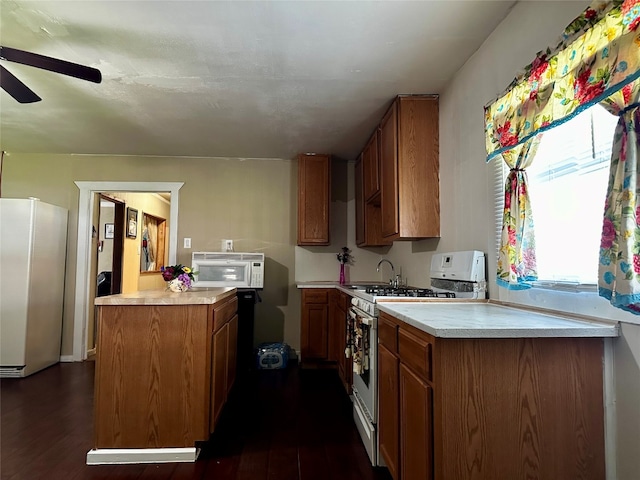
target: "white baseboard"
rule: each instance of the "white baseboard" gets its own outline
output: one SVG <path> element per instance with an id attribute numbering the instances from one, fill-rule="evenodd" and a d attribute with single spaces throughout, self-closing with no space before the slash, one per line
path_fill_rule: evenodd
<path id="1" fill-rule="evenodd" d="M 74 358 L 73 355 L 61 355 L 60 358 L 60 362 L 65 363 L 69 363 L 74 362 Z"/>
<path id="2" fill-rule="evenodd" d="M 157 448 L 135 449 L 92 449 L 87 454 L 86 465 L 118 464 L 166 463 L 191 462 L 195 462 L 201 450 L 193 447 L 191 448 Z"/>

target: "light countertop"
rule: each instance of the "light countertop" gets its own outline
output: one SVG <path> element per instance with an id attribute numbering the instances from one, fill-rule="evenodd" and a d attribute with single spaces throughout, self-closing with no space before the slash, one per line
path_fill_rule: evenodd
<path id="1" fill-rule="evenodd" d="M 227 287 L 225 288 L 194 288 L 185 292 L 177 293 L 166 290 L 155 290 L 141 291 L 124 294 L 120 294 L 98 297 L 95 300 L 95 305 L 180 305 L 207 304 L 214 304 L 228 297 L 236 294 L 236 287 Z"/>
<path id="2" fill-rule="evenodd" d="M 536 312 L 522 308 L 515 308 L 483 302 L 431 301 L 421 302 L 381 302 L 377 304 L 379 310 L 388 314 L 436 337 L 447 338 L 513 338 L 536 337 L 618 337 L 619 329 L 617 323 L 600 322 L 587 320 L 578 320 L 562 316 Z"/>

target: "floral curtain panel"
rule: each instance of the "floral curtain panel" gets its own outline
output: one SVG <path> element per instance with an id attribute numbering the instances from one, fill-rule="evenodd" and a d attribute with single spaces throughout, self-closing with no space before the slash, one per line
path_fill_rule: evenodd
<path id="1" fill-rule="evenodd" d="M 528 192 L 526 168 L 530 166 L 534 158 L 540 142 L 540 136 L 536 136 L 524 143 L 502 153 L 502 157 L 510 169 L 505 185 L 504 205 L 501 244 L 497 264 L 497 284 L 510 289 L 524 289 L 530 286 L 529 282 L 536 280 L 537 276 L 533 217 Z"/>
<path id="2" fill-rule="evenodd" d="M 601 102 L 606 109 L 620 117 L 615 131 L 601 242 L 599 273 L 599 295 L 609 299 L 612 305 L 640 315 L 640 183 L 639 143 L 640 139 L 640 81 L 635 81 Z"/>
<path id="3" fill-rule="evenodd" d="M 640 36 L 636 30 L 640 21 L 640 0 L 611 0 L 607 1 L 595 1 L 566 28 L 560 41 L 556 47 L 539 53 L 536 58 L 512 83 L 504 94 L 485 108 L 485 123 L 487 160 L 531 138 L 541 132 L 568 120 L 590 106 L 602 100 L 640 76 Z"/>

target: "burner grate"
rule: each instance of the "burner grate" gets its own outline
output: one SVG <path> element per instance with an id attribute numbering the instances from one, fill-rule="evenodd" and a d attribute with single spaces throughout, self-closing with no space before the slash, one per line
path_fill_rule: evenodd
<path id="1" fill-rule="evenodd" d="M 402 287 L 398 288 L 386 287 L 382 288 L 378 287 L 368 287 L 365 293 L 375 296 L 406 297 L 435 298 L 456 298 L 455 292 L 435 292 L 431 289 L 407 288 Z"/>

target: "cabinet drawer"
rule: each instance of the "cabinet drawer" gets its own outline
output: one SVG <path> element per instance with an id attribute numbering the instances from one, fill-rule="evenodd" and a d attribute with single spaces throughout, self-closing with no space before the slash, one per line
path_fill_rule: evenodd
<path id="1" fill-rule="evenodd" d="M 383 345 L 390 350 L 393 354 L 398 354 L 398 325 L 387 315 L 381 312 L 378 323 L 378 335 L 379 343 Z"/>
<path id="2" fill-rule="evenodd" d="M 422 334 L 422 332 L 410 330 L 403 327 L 398 329 L 398 351 L 401 362 L 405 364 L 421 377 L 429 381 L 433 380 L 432 366 L 433 346 L 433 339 L 426 334 Z"/>
<path id="3" fill-rule="evenodd" d="M 329 290 L 325 289 L 303 289 L 302 294 L 303 303 L 324 304 L 328 304 L 328 296 Z"/>
<path id="4" fill-rule="evenodd" d="M 214 305 L 213 316 L 213 331 L 215 332 L 219 329 L 232 318 L 233 318 L 237 311 L 238 307 L 238 301 L 236 296 L 233 297 L 223 303 L 219 305 Z"/>

